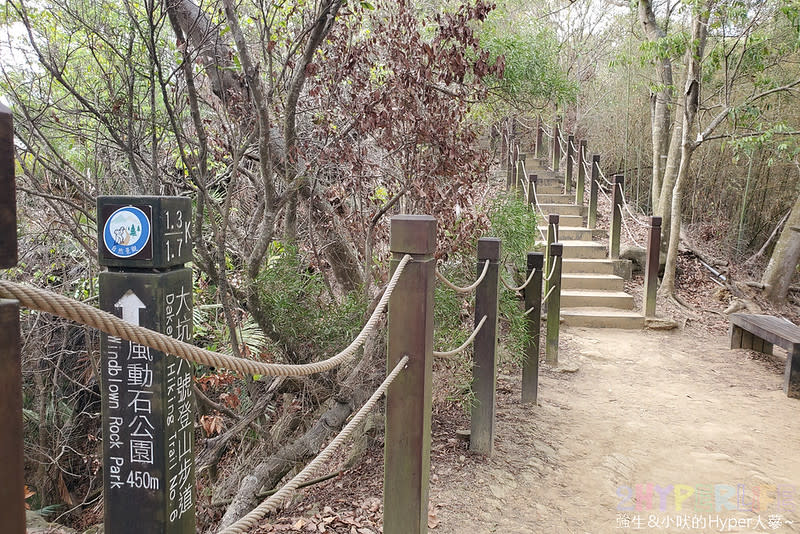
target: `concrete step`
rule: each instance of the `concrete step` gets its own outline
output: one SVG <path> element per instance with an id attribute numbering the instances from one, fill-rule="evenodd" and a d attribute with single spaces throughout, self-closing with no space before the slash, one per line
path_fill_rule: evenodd
<path id="1" fill-rule="evenodd" d="M 563 258 L 568 259 L 604 259 L 607 255 L 607 249 L 605 245 L 601 243 L 590 241 L 568 240 L 564 239 L 559 232 L 559 240 L 563 245 Z"/>
<path id="2" fill-rule="evenodd" d="M 528 176 L 537 175 L 537 183 L 541 182 L 550 185 L 554 183 L 558 183 L 563 185 L 565 181 L 564 175 L 550 171 L 528 171 Z"/>
<path id="3" fill-rule="evenodd" d="M 572 259 L 566 258 L 562 260 L 562 276 L 565 274 L 614 274 L 614 265 L 612 261 L 607 259 Z"/>
<path id="4" fill-rule="evenodd" d="M 586 208 L 573 204 L 550 204 L 542 203 L 540 199 L 540 207 L 546 214 L 557 214 L 566 216 L 569 215 L 582 217 Z"/>
<path id="5" fill-rule="evenodd" d="M 540 203 L 545 204 L 575 204 L 575 196 L 571 194 L 539 194 L 537 189 L 538 198 Z"/>
<path id="6" fill-rule="evenodd" d="M 584 290 L 566 289 L 562 289 L 561 294 L 561 306 L 566 308 L 585 307 L 600 307 L 630 310 L 634 309 L 634 302 L 632 296 L 622 291 Z"/>
<path id="7" fill-rule="evenodd" d="M 598 274 L 572 273 L 562 274 L 562 288 L 565 290 L 598 290 L 620 292 L 624 291 L 624 279 L 616 275 Z"/>
<path id="8" fill-rule="evenodd" d="M 538 158 L 537 159 L 533 153 L 526 154 L 525 162 L 526 168 L 531 167 L 546 168 L 549 164 L 546 157 Z"/>
<path id="9" fill-rule="evenodd" d="M 556 175 L 550 171 L 528 170 L 526 168 L 527 174 L 530 177 L 536 174 L 537 178 L 537 183 L 542 183 L 547 185 L 551 185 L 555 183 L 564 184 L 564 178 Z"/>
<path id="10" fill-rule="evenodd" d="M 563 188 L 564 183 L 561 179 L 550 177 L 545 177 L 539 174 L 529 172 L 528 175 L 530 177 L 537 176 L 536 183 L 538 187 L 545 186 L 559 186 Z"/>
<path id="11" fill-rule="evenodd" d="M 540 195 L 560 195 L 563 191 L 563 185 L 544 185 L 538 184 L 536 188 L 536 192 L 537 196 Z"/>
<path id="12" fill-rule="evenodd" d="M 640 329 L 644 327 L 644 317 L 635 312 L 609 308 L 561 308 L 561 319 L 563 323 L 569 326 L 603 328 Z"/>
<path id="13" fill-rule="evenodd" d="M 548 168 L 532 167 L 528 167 L 526 164 L 526 171 L 529 175 L 536 174 L 539 178 L 546 179 L 558 179 L 562 181 L 564 180 L 565 174 L 563 170 L 559 170 L 557 173 Z"/>
<path id="14" fill-rule="evenodd" d="M 593 233 L 591 229 L 580 227 L 568 227 L 559 225 L 559 238 L 566 240 L 573 240 L 592 241 Z M 539 229 L 546 234 L 547 230 L 547 225 L 540 225 Z"/>
<path id="15" fill-rule="evenodd" d="M 559 225 L 566 227 L 581 227 L 585 226 L 584 222 L 584 217 L 577 215 L 560 215 Z"/>

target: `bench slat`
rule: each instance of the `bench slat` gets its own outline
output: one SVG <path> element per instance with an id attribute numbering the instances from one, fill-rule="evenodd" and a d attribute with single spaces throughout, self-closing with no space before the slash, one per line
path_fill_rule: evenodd
<path id="1" fill-rule="evenodd" d="M 780 346 L 790 352 L 794 350 L 795 346 L 800 346 L 800 327 L 785 319 L 766 315 L 732 314 L 730 318 L 731 323 L 736 325 L 746 330 L 763 339 Z"/>

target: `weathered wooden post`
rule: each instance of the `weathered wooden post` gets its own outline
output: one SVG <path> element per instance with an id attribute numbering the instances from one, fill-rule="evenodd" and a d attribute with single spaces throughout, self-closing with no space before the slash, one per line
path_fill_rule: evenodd
<path id="1" fill-rule="evenodd" d="M 610 259 L 618 259 L 620 252 L 620 245 L 622 218 L 622 199 L 624 183 L 624 175 L 614 175 L 612 178 L 613 191 L 612 189 L 612 216 L 610 228 L 609 255 Z"/>
<path id="2" fill-rule="evenodd" d="M 525 349 L 522 374 L 522 402 L 536 404 L 538 395 L 538 374 L 539 364 L 542 298 L 542 272 L 544 261 L 544 255 L 540 252 L 528 252 L 527 257 L 527 270 L 526 281 L 535 270 L 535 273 L 524 290 L 524 300 L 527 313 L 526 322 L 528 334 L 528 339 Z"/>
<path id="3" fill-rule="evenodd" d="M 576 204 L 579 206 L 583 206 L 584 200 L 585 176 L 586 175 L 585 170 L 587 140 L 581 140 L 579 144 L 578 157 L 578 170 L 576 188 Z"/>
<path id="4" fill-rule="evenodd" d="M 554 172 L 558 172 L 560 167 L 561 151 L 559 140 L 560 140 L 560 129 L 558 120 L 557 118 L 554 122 L 552 133 L 553 131 L 552 153 L 552 168 Z"/>
<path id="5" fill-rule="evenodd" d="M 472 391 L 474 395 L 474 401 L 471 410 L 470 450 L 491 456 L 493 451 L 495 427 L 496 385 L 496 355 L 498 300 L 499 266 L 501 243 L 498 238 L 480 238 L 478 242 L 477 259 L 477 276 L 483 272 L 485 262 L 489 259 L 489 266 L 485 277 L 476 289 L 475 312 L 474 327 L 478 325 L 485 315 L 486 320 L 474 339 Z"/>
<path id="6" fill-rule="evenodd" d="M 552 277 L 550 281 L 549 297 L 547 297 L 547 316 L 546 339 L 546 364 L 553 366 L 558 366 L 558 353 L 560 318 L 560 302 L 562 261 L 563 245 L 559 243 L 554 243 L 550 245 L 550 255 L 553 259 L 553 269 Z"/>
<path id="7" fill-rule="evenodd" d="M 516 191 L 519 196 L 522 196 L 524 192 L 523 185 L 523 180 L 525 180 L 525 172 L 524 165 L 525 153 L 519 151 L 517 154 L 516 166 L 515 185 Z"/>
<path id="8" fill-rule="evenodd" d="M 406 266 L 390 299 L 389 306 L 387 368 L 391 371 L 403 356 L 409 356 L 407 367 L 388 388 L 386 403 L 384 506 L 384 534 L 423 534 L 427 532 L 431 434 L 431 405 L 433 332 L 433 304 L 435 269 L 436 221 L 433 217 L 422 215 L 399 215 L 392 218 L 390 244 L 393 271 L 405 254 L 411 254 L 413 259 Z"/>
<path id="9" fill-rule="evenodd" d="M 537 117 L 537 131 L 536 135 L 535 156 L 537 159 L 543 157 L 543 128 L 542 121 L 541 117 Z"/>
<path id="10" fill-rule="evenodd" d="M 795 344 L 792 351 L 787 352 L 787 360 L 785 365 L 784 378 L 784 392 L 788 397 L 793 398 L 800 399 L 800 345 Z"/>
<path id="11" fill-rule="evenodd" d="M 645 317 L 655 317 L 656 307 L 656 299 L 658 280 L 658 274 L 660 266 L 660 246 L 662 217 L 650 217 L 650 225 L 647 248 L 647 256 L 645 274 Z"/>
<path id="12" fill-rule="evenodd" d="M 19 304 L 16 300 L 0 299 L 0 412 L 2 416 L 3 430 L 0 436 L 0 501 L 4 510 L 0 514 L 0 532 L 11 534 L 22 534 L 26 532 L 26 522 L 24 496 L 24 472 L 21 353 L 20 342 Z M 10 109 L 0 103 L 0 269 L 15 267 L 18 259 L 13 117 Z"/>
<path id="13" fill-rule="evenodd" d="M 509 147 L 507 129 L 502 121 L 500 124 L 500 168 L 503 170 L 507 170 L 508 165 L 509 161 L 508 157 Z"/>
<path id="14" fill-rule="evenodd" d="M 528 192 L 526 200 L 527 205 L 535 208 L 535 189 L 538 178 L 538 175 L 529 175 L 528 180 Z"/>
<path id="15" fill-rule="evenodd" d="M 572 180 L 574 167 L 573 165 L 574 143 L 575 139 L 574 135 L 568 135 L 567 143 L 566 158 L 565 183 L 565 194 L 569 194 L 572 189 Z"/>
<path id="16" fill-rule="evenodd" d="M 192 365 L 182 359 L 103 333 L 101 337 L 104 495 L 105 529 L 106 534 L 151 533 L 187 534 L 195 532 L 194 431 Z M 100 309 L 119 315 L 124 321 L 158 331 L 184 341 L 190 341 L 192 334 L 192 270 L 182 266 L 192 260 L 191 199 L 183 197 L 138 197 L 106 196 L 97 199 L 99 263 L 110 269 L 99 274 Z"/>
<path id="17" fill-rule="evenodd" d="M 588 228 L 592 229 L 596 228 L 597 212 L 598 190 L 599 185 L 598 183 L 600 167 L 599 169 L 600 154 L 594 154 L 592 157 L 591 175 L 588 220 Z"/>
<path id="18" fill-rule="evenodd" d="M 546 251 L 545 261 L 546 263 L 546 268 L 545 277 L 549 274 L 552 268 L 553 259 L 550 253 L 551 247 L 553 243 L 558 241 L 558 232 L 560 216 L 557 214 L 548 214 L 548 221 Z M 549 291 L 552 282 L 545 280 L 545 292 Z"/>
<path id="19" fill-rule="evenodd" d="M 508 152 L 506 155 L 506 159 L 507 163 L 506 168 L 506 191 L 510 192 L 512 184 L 514 179 L 515 173 L 516 152 L 516 148 L 514 145 L 513 140 L 509 140 L 508 147 Z"/>

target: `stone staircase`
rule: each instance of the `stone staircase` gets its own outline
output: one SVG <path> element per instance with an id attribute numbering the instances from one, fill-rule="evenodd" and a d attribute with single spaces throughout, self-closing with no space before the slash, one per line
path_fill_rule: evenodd
<path id="1" fill-rule="evenodd" d="M 644 327 L 644 316 L 639 312 L 634 311 L 634 298 L 624 291 L 624 278 L 630 276 L 630 264 L 624 260 L 613 260 L 608 258 L 608 246 L 604 234 L 586 227 L 587 207 L 575 205 L 575 194 L 564 194 L 564 172 L 555 172 L 547 168 L 545 162 L 528 155 L 524 164 L 528 175 L 537 175 L 537 185 L 536 190 L 540 208 L 546 215 L 558 214 L 560 219 L 558 237 L 563 246 L 561 304 L 561 318 L 563 323 L 572 326 L 639 329 Z M 547 229 L 547 220 L 539 227 L 546 235 Z M 592 240 L 603 234 L 604 242 Z"/>

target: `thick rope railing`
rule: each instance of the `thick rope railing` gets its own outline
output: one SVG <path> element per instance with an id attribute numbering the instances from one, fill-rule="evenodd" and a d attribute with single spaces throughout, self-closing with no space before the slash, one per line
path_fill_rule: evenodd
<path id="1" fill-rule="evenodd" d="M 598 167 L 598 171 L 599 175 L 605 182 L 608 186 L 612 187 L 615 185 L 610 181 L 609 181 L 600 167 L 599 165 Z"/>
<path id="2" fill-rule="evenodd" d="M 269 376 L 301 376 L 324 372 L 333 369 L 351 358 L 376 326 L 405 267 L 411 260 L 411 255 L 406 254 L 399 263 L 384 293 L 370 318 L 356 338 L 341 352 L 327 360 L 306 364 L 279 364 L 258 362 L 203 349 L 154 331 L 125 322 L 112 314 L 52 292 L 21 284 L 0 280 L 0 297 L 18 300 L 24 307 L 46 312 L 93 327 L 112 335 L 200 364 L 248 373 Z"/>
<path id="3" fill-rule="evenodd" d="M 536 191 L 536 187 L 533 188 L 534 198 L 534 203 L 535 205 L 534 210 L 535 212 L 537 208 L 538 209 L 543 218 L 546 219 L 546 214 L 545 214 L 540 206 L 540 201 L 539 203 L 538 195 Z"/>
<path id="4" fill-rule="evenodd" d="M 283 487 L 246 515 L 233 524 L 220 531 L 219 534 L 243 534 L 251 529 L 268 514 L 277 510 L 279 506 L 295 493 L 299 486 L 311 478 L 319 468 L 323 464 L 329 460 L 333 454 L 363 421 L 366 416 L 374 407 L 376 403 L 407 364 L 409 357 L 404 355 L 398 363 L 372 395 L 345 427 L 341 431 L 323 450 Z"/>
<path id="5" fill-rule="evenodd" d="M 526 172 L 525 163 L 523 159 L 519 164 L 521 165 L 522 174 L 522 178 L 521 180 L 524 192 L 524 198 L 527 199 L 529 195 L 528 190 L 528 184 L 529 180 L 527 170 Z"/>
<path id="6" fill-rule="evenodd" d="M 566 149 L 566 142 L 561 131 L 560 133 L 559 131 L 558 142 L 561 149 L 561 153 L 563 154 L 567 152 Z"/>
<path id="7" fill-rule="evenodd" d="M 574 139 L 569 141 L 570 146 L 571 146 L 574 153 L 577 153 L 578 149 L 578 146 L 575 144 Z"/>
<path id="8" fill-rule="evenodd" d="M 624 189 L 621 191 L 622 195 L 622 203 L 625 209 L 633 220 L 640 226 L 647 228 L 650 226 L 648 223 L 640 221 L 637 215 L 632 212 L 627 201 Z"/>
<path id="9" fill-rule="evenodd" d="M 448 351 L 438 352 L 440 351 L 432 351 L 433 357 L 446 358 L 454 356 L 458 354 L 467 348 L 472 342 L 485 323 L 488 316 L 484 315 L 472 333 L 466 341 L 460 346 L 455 349 Z"/>
<path id="10" fill-rule="evenodd" d="M 518 287 L 514 287 L 507 283 L 502 276 L 499 277 L 502 284 L 509 290 L 513 292 L 518 292 L 524 290 L 529 284 L 533 278 L 534 274 L 536 273 L 536 269 L 532 269 L 528 277 L 522 285 Z"/>
<path id="11" fill-rule="evenodd" d="M 544 304 L 548 299 L 556 288 L 556 285 L 553 285 L 548 292 L 542 299 L 542 304 Z"/>
<path id="12" fill-rule="evenodd" d="M 631 211 L 626 198 L 625 192 L 623 187 L 619 187 L 622 203 L 621 203 L 628 215 L 626 218 L 624 210 L 620 212 L 621 219 L 626 232 L 631 240 L 636 246 L 641 248 L 642 246 L 635 237 L 628 224 L 627 219 L 630 218 L 640 226 L 645 228 L 649 228 L 649 224 L 640 221 L 636 215 Z"/>
<path id="13" fill-rule="evenodd" d="M 543 229 L 537 225 L 537 229 L 541 237 L 543 242 L 547 241 L 546 235 Z M 539 209 L 540 214 L 541 213 L 543 219 L 546 219 L 546 217 L 542 211 L 540 207 Z M 532 206 L 531 207 L 534 213 L 535 216 L 536 214 L 536 209 L 538 205 L 536 207 Z"/>
<path id="14" fill-rule="evenodd" d="M 623 225 L 625 228 L 627 234 L 632 241 L 637 247 L 644 248 L 636 239 L 629 227 L 629 226 L 626 220 L 626 218 L 623 213 L 621 218 Z"/>
<path id="15" fill-rule="evenodd" d="M 488 271 L 490 263 L 490 260 L 486 259 L 482 273 L 474 283 L 465 287 L 461 287 L 454 284 L 448 280 L 441 274 L 437 268 L 435 272 L 437 278 L 441 281 L 448 287 L 458 293 L 464 294 L 465 293 L 470 293 L 478 287 L 485 277 Z"/>
<path id="16" fill-rule="evenodd" d="M 516 120 L 518 124 L 519 124 L 528 131 L 530 131 L 534 129 L 534 126 L 530 126 L 526 124 L 523 120 L 517 117 L 515 120 Z"/>
<path id="17" fill-rule="evenodd" d="M 544 281 L 549 282 L 552 278 L 555 271 L 555 263 L 554 261 L 550 272 L 544 279 Z"/>

